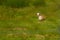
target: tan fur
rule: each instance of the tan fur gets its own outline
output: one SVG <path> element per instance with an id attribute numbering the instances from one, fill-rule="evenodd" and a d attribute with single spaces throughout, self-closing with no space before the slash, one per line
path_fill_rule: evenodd
<path id="1" fill-rule="evenodd" d="M 38 20 L 42 21 L 46 19 L 46 16 L 40 13 L 37 13 L 38 19 Z"/>

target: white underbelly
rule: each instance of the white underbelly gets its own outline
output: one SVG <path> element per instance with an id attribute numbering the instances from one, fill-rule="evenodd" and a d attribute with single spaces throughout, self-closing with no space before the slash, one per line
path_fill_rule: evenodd
<path id="1" fill-rule="evenodd" d="M 41 16 L 39 16 L 38 19 L 41 20 L 44 18 Z"/>

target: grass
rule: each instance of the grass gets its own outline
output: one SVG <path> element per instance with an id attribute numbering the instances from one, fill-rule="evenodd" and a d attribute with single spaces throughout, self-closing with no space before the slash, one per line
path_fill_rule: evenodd
<path id="1" fill-rule="evenodd" d="M 18 8 L 14 8 L 2 6 L 0 6 L 0 40 L 60 40 L 60 29 L 59 31 L 60 27 L 60 24 L 59 26 L 60 22 L 60 10 L 55 3 L 52 3 L 51 1 L 50 5 L 48 1 L 47 4 L 47 6 L 41 7 L 40 6 L 38 7 L 33 6 L 31 7 Z M 38 20 L 37 16 L 36 15 L 37 12 L 40 12 L 47 17 L 46 20 L 42 21 L 42 22 Z"/>
<path id="2" fill-rule="evenodd" d="M 19 8 L 23 8 L 29 6 L 27 7 L 32 6 L 45 6 L 45 0 L 0 0 L 0 5 L 11 6 L 9 7 L 15 8 L 13 7 L 17 8 L 15 7 Z"/>
<path id="3" fill-rule="evenodd" d="M 59 10 L 55 12 L 53 11 L 47 10 L 47 9 L 43 7 L 39 8 L 30 7 L 22 8 L 11 8 L 9 7 L 7 8 L 3 6 L 0 6 L 0 40 L 60 40 L 60 34 L 58 29 L 59 27 L 58 26 L 60 22 L 59 19 L 60 21 L 59 16 L 60 15 L 59 12 L 60 14 Z M 42 21 L 43 22 L 38 21 L 36 14 L 38 12 L 40 12 L 46 16 L 47 16 L 46 20 Z M 46 9 L 46 10 L 45 11 L 45 9 Z M 59 14 L 59 15 L 58 16 L 58 14 Z"/>

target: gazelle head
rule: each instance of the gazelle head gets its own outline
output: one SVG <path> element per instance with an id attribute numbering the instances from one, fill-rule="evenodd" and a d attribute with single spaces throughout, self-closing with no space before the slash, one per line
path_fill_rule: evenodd
<path id="1" fill-rule="evenodd" d="M 41 15 L 39 14 L 41 13 L 37 13 L 37 16 Z"/>
<path id="2" fill-rule="evenodd" d="M 40 16 L 42 14 L 38 13 L 37 12 L 37 16 Z"/>

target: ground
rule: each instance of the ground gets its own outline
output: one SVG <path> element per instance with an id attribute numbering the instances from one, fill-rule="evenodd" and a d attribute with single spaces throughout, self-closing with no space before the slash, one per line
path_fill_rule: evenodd
<path id="1" fill-rule="evenodd" d="M 51 8 L 39 7 L 35 8 L 37 7 L 32 7 L 20 8 L 9 8 L 11 7 L 6 8 L 5 6 L 0 6 L 0 40 L 60 40 L 60 29 L 59 31 L 60 27 L 60 24 L 59 26 L 60 20 L 60 15 L 59 17 L 60 13 L 59 15 L 60 11 L 60 10 L 47 10 Z M 38 12 L 39 12 L 44 15 L 46 16 L 46 20 L 42 21 L 39 21 L 36 14 Z"/>

